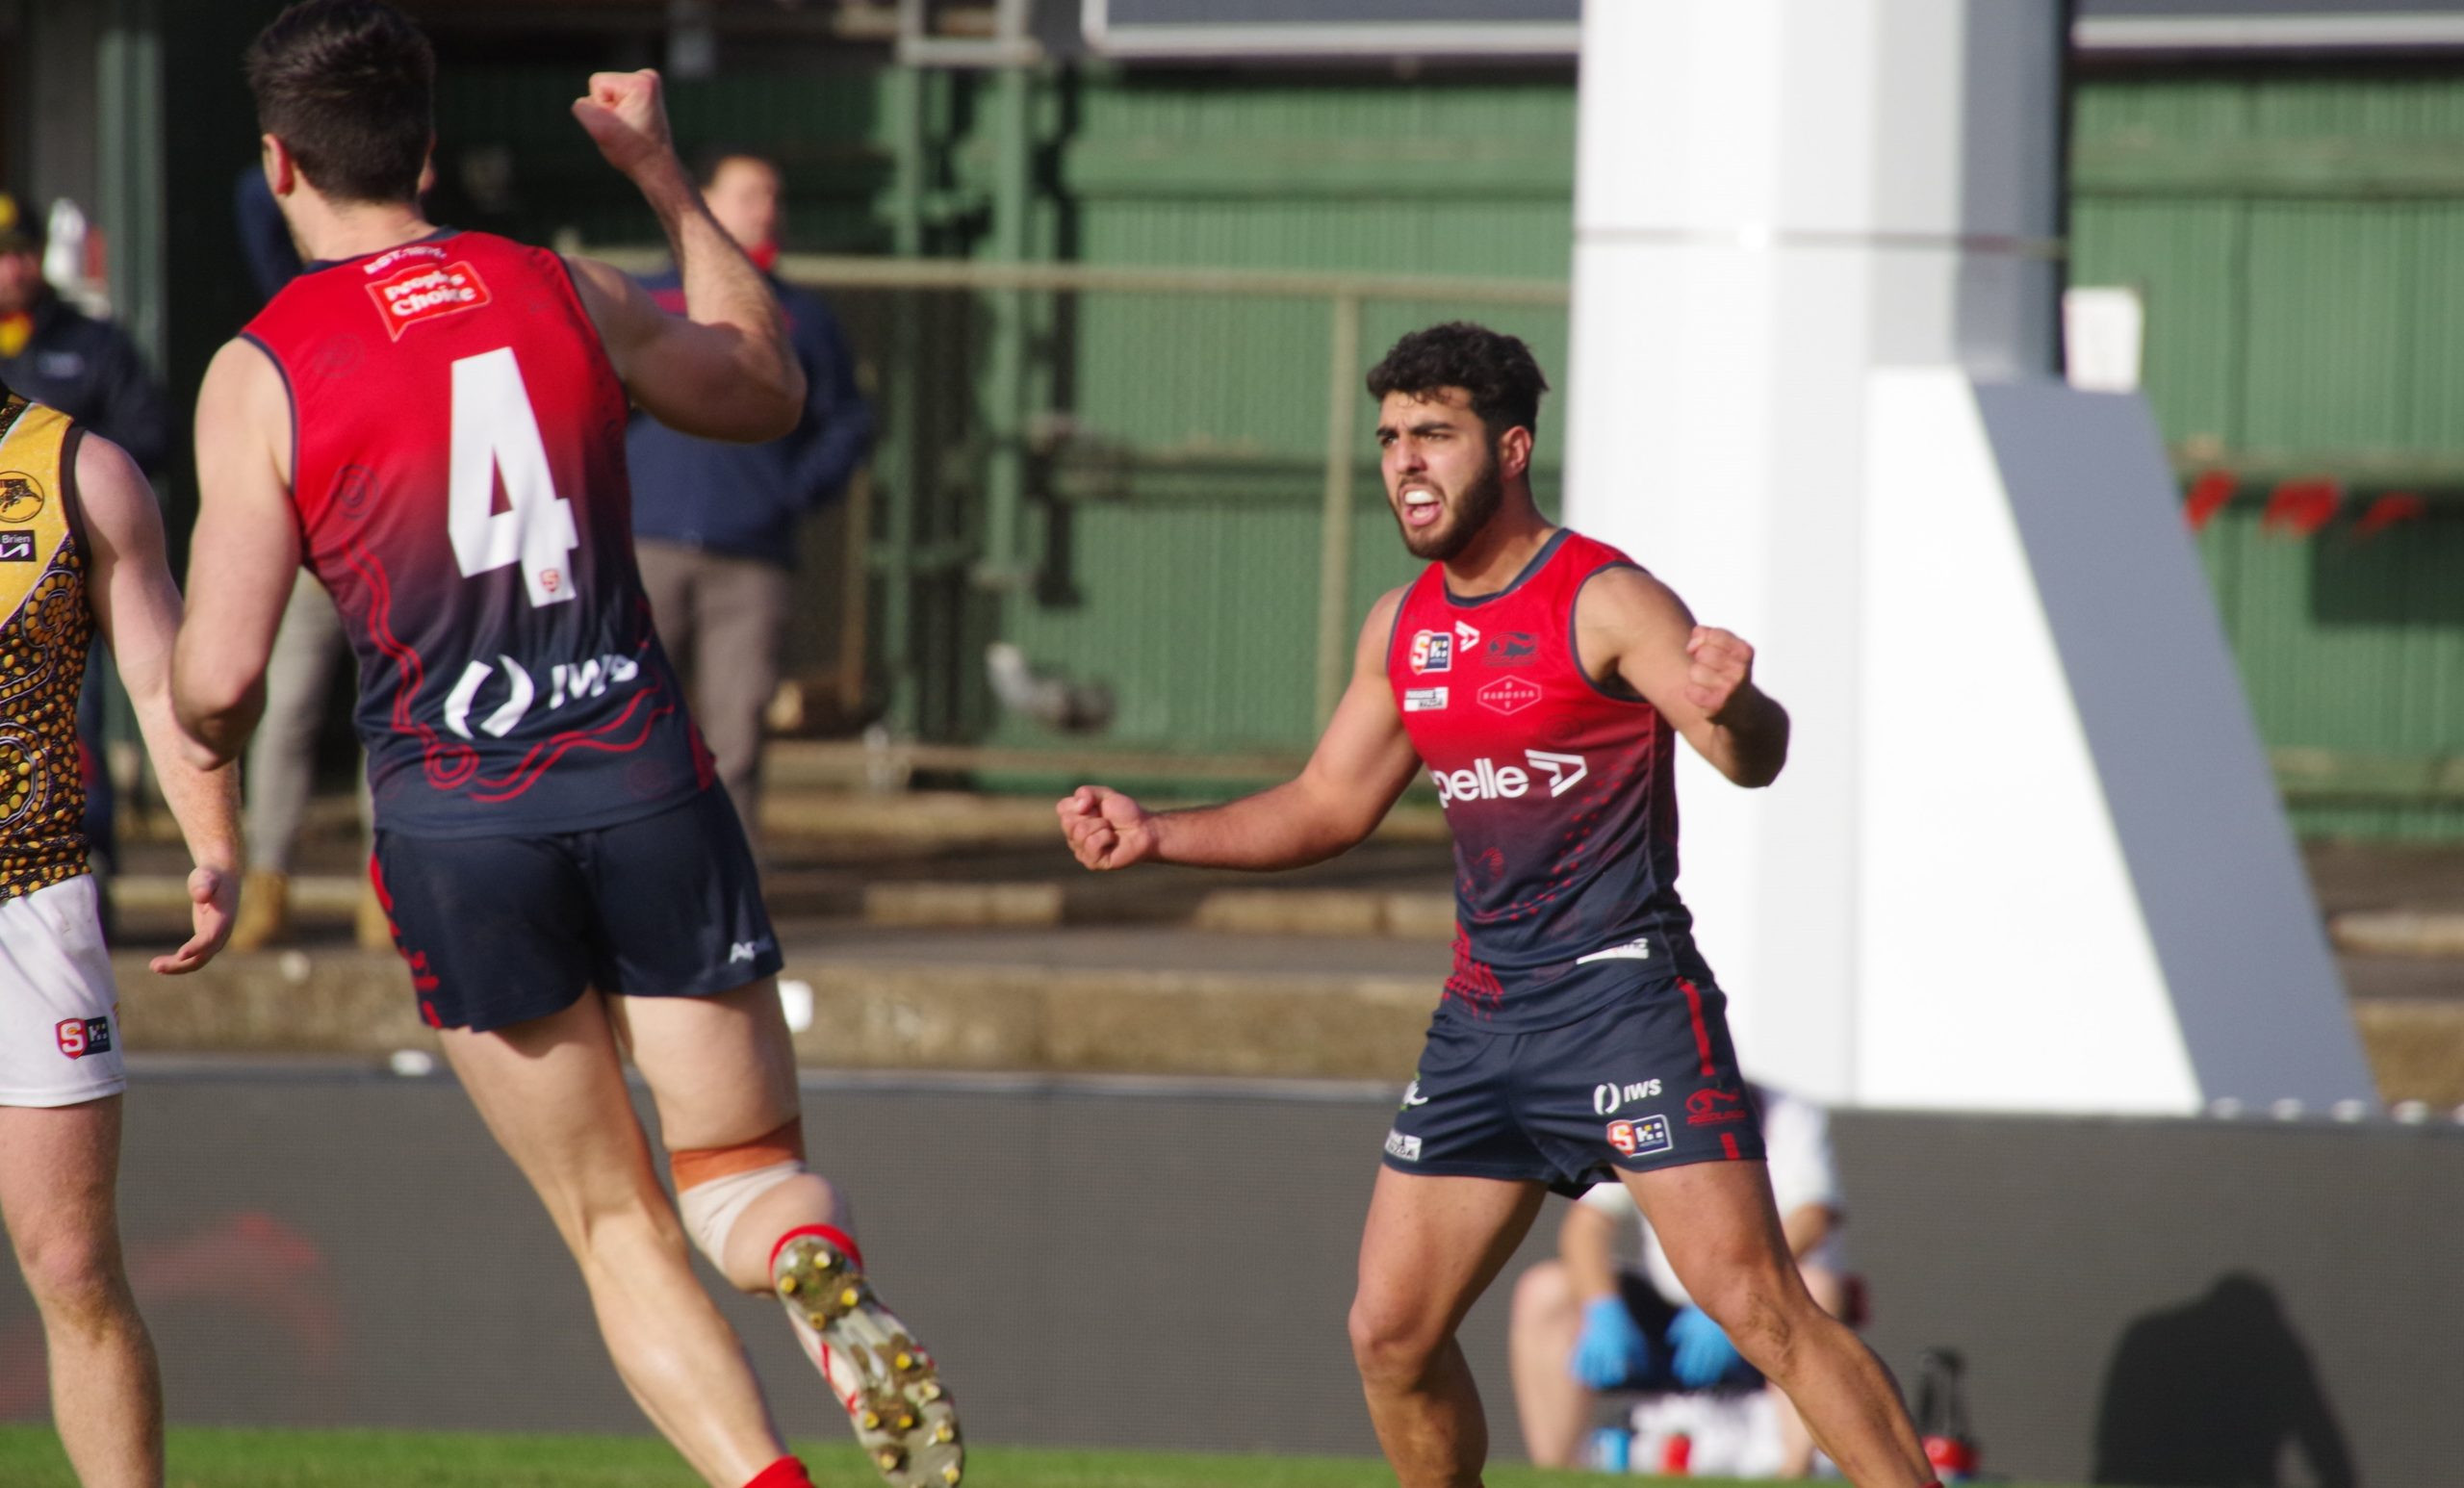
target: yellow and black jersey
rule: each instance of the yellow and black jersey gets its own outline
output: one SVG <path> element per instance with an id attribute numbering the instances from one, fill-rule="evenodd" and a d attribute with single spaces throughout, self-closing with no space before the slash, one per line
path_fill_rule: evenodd
<path id="1" fill-rule="evenodd" d="M 87 552 L 67 466 L 72 423 L 66 416 L 10 394 L 0 403 L 0 899 L 13 899 L 87 872 L 87 842 L 82 829 L 85 797 L 76 715 L 92 627 L 86 585 Z"/>

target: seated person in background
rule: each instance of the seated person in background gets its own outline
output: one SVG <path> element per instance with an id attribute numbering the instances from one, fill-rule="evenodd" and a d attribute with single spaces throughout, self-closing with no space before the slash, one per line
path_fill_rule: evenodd
<path id="1" fill-rule="evenodd" d="M 1760 1383 L 1716 1323 L 1690 1300 L 1646 1224 L 1640 1265 L 1620 1266 L 1616 1243 L 1619 1227 L 1639 1215 L 1624 1185 L 1603 1182 L 1567 1210 L 1560 1232 L 1559 1258 L 1534 1263 L 1516 1283 L 1508 1329 L 1511 1373 L 1524 1437 L 1532 1461 L 1540 1466 L 1575 1467 L 1592 1424 L 1596 1393 L 1608 1390 L 1666 1392 Z M 1757 1084 L 1749 1086 L 1762 1115 L 1771 1182 L 1788 1245 L 1816 1302 L 1836 1317 L 1844 1314 L 1849 1291 L 1837 1229 L 1843 1218 L 1829 1142 L 1827 1115 L 1819 1106 Z M 1813 1445 L 1792 1404 L 1773 1391 L 1783 1440 L 1781 1476 L 1803 1477 L 1812 1471 Z"/>

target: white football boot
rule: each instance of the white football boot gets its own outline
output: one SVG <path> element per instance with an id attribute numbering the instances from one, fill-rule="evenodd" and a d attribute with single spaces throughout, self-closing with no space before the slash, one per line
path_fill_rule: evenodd
<path id="1" fill-rule="evenodd" d="M 802 1235 L 785 1242 L 772 1262 L 774 1287 L 808 1353 L 846 1410 L 860 1441 L 890 1488 L 957 1488 L 962 1477 L 963 1454 L 955 1409 L 930 1354 L 879 1300 L 854 1260 L 818 1235 Z"/>

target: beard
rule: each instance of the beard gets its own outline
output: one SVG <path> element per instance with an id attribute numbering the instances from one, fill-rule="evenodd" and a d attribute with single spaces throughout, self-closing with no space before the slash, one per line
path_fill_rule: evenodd
<path id="1" fill-rule="evenodd" d="M 1459 555 L 1485 527 L 1502 504 L 1503 487 L 1494 454 L 1483 470 L 1465 488 L 1458 499 L 1443 503 L 1445 514 L 1434 527 L 1418 531 L 1403 523 L 1399 509 L 1396 514 L 1402 540 L 1408 552 L 1417 559 L 1444 563 Z"/>

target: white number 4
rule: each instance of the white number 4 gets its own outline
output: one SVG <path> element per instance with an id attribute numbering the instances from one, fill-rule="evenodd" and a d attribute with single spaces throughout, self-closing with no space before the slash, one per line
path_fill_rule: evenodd
<path id="1" fill-rule="evenodd" d="M 452 362 L 448 527 L 458 565 L 465 578 L 518 563 L 532 606 L 567 602 L 576 598 L 568 555 L 579 545 L 570 502 L 556 494 L 534 411 L 510 346 Z M 497 510 L 496 493 L 500 475 L 507 509 Z"/>

